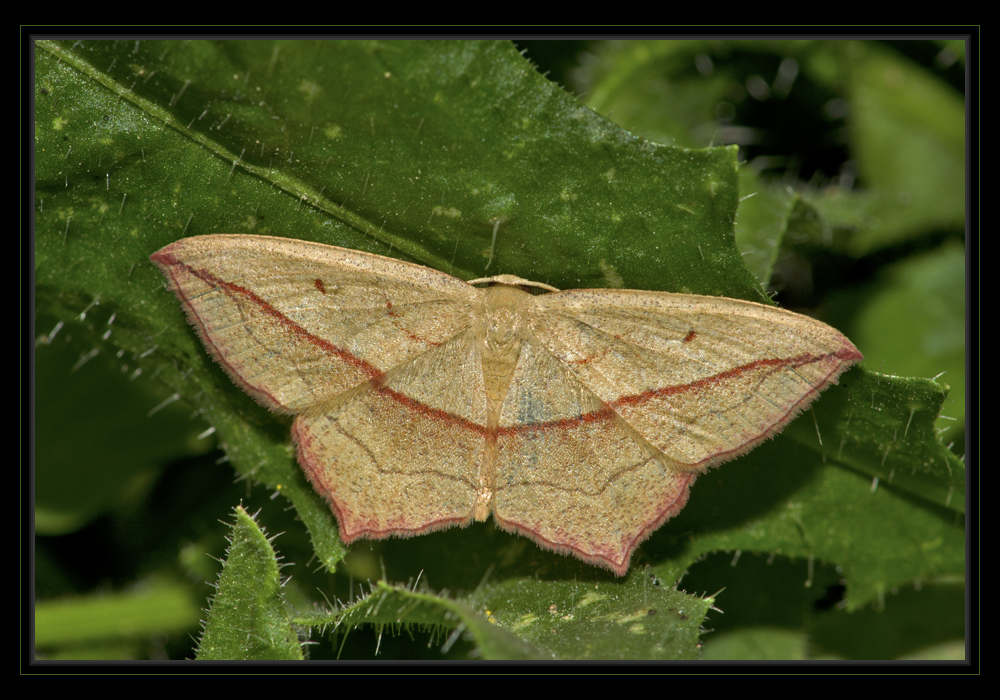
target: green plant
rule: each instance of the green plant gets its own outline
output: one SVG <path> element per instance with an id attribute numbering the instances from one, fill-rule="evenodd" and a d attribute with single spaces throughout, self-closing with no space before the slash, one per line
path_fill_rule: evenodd
<path id="1" fill-rule="evenodd" d="M 540 75 L 508 42 L 303 42 L 48 41 L 35 44 L 37 492 L 36 652 L 50 657 L 347 658 L 698 658 L 702 626 L 723 630 L 706 638 L 711 658 L 898 657 L 962 640 L 965 464 L 941 440 L 961 445 L 964 433 L 964 140 L 962 95 L 888 45 L 862 42 L 633 42 L 599 45 L 584 80 L 588 104 L 619 122 L 610 122 Z M 284 235 L 406 258 L 465 278 L 508 272 L 563 288 L 617 286 L 761 299 L 780 280 L 784 306 L 809 306 L 849 336 L 867 357 L 781 436 L 698 480 L 686 509 L 642 546 L 623 580 L 485 526 L 344 548 L 332 516 L 295 465 L 286 421 L 255 405 L 209 360 L 147 256 L 176 238 L 214 232 Z M 773 161 L 757 156 L 740 168 L 735 147 L 707 148 L 695 125 L 712 124 L 720 106 L 765 101 L 752 78 L 767 69 L 784 76 L 788 60 L 798 67 L 802 100 L 781 100 L 832 114 L 826 135 L 840 135 L 864 188 L 831 183 L 775 185 Z M 915 627 L 906 638 L 855 634 L 865 626 Z M 851 105 L 847 122 L 836 121 L 835 100 Z M 197 635 L 198 608 L 209 605 L 206 630 Z M 162 646 L 138 641 L 153 633 L 170 635 Z M 227 465 L 212 450 L 211 432 L 218 435 Z M 220 574 L 205 553 L 224 558 Z M 193 651 L 184 631 L 201 639 Z"/>

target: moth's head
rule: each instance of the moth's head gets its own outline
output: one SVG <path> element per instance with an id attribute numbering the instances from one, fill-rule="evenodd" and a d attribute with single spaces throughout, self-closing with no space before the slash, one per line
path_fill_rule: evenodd
<path id="1" fill-rule="evenodd" d="M 532 281 L 513 275 L 505 274 L 475 279 L 468 282 L 470 285 L 483 284 L 495 284 L 516 287 L 530 287 L 537 288 L 552 292 L 558 292 L 560 290 L 548 284 Z"/>

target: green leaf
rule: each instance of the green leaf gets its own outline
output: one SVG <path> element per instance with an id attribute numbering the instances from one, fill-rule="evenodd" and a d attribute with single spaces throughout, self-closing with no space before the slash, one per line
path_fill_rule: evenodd
<path id="1" fill-rule="evenodd" d="M 580 581 L 553 582 L 544 587 L 546 607 L 540 609 L 536 582 L 516 577 L 482 585 L 465 603 L 445 595 L 431 593 L 426 586 L 392 586 L 380 580 L 365 597 L 336 611 L 317 610 L 298 616 L 295 621 L 300 626 L 318 628 L 329 627 L 346 635 L 359 626 L 374 626 L 380 645 L 385 634 L 398 634 L 402 628 L 419 628 L 431 633 L 431 642 L 446 655 L 459 637 L 474 645 L 480 658 L 494 660 L 615 659 L 697 659 L 701 625 L 714 600 L 690 596 L 664 584 L 649 572 L 634 572 L 625 583 Z"/>
<path id="2" fill-rule="evenodd" d="M 513 633 L 499 626 L 489 611 L 479 613 L 467 605 L 444 596 L 391 585 L 380 581 L 373 588 L 370 594 L 340 612 L 335 619 L 336 628 L 348 629 L 362 625 L 373 625 L 380 639 L 387 629 L 406 627 L 419 627 L 433 630 L 441 645 L 442 653 L 447 653 L 459 636 L 464 635 L 473 641 L 484 659 L 524 660 L 548 658 Z M 306 618 L 302 620 L 315 627 L 318 620 Z"/>
<path id="3" fill-rule="evenodd" d="M 34 638 L 37 649 L 56 650 L 49 658 L 63 658 L 116 659 L 118 655 L 105 655 L 104 650 L 112 649 L 118 652 L 122 645 L 132 646 L 136 640 L 150 635 L 185 631 L 199 619 L 199 608 L 188 589 L 179 582 L 159 581 L 146 581 L 133 591 L 85 597 L 73 597 L 39 603 L 34 610 Z"/>
<path id="4" fill-rule="evenodd" d="M 198 648 L 197 659 L 202 660 L 236 659 L 243 660 L 299 660 L 303 658 L 302 649 L 281 592 L 280 567 L 270 542 L 252 517 L 238 506 L 223 569 Z"/>

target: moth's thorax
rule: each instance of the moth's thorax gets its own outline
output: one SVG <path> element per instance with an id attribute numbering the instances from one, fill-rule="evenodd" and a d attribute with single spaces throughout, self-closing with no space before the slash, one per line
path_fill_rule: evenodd
<path id="1" fill-rule="evenodd" d="M 482 290 L 481 307 L 478 311 L 478 325 L 479 338 L 484 350 L 499 362 L 516 360 L 520 345 L 528 329 L 528 311 L 533 299 L 532 295 L 518 288 L 500 284 Z"/>
<path id="2" fill-rule="evenodd" d="M 499 409 L 508 388 L 519 359 L 522 343 L 528 332 L 528 312 L 533 300 L 532 295 L 516 287 L 499 284 L 482 290 L 475 312 L 477 341 L 480 349 L 480 355 L 487 400 L 488 423 L 499 419 Z"/>

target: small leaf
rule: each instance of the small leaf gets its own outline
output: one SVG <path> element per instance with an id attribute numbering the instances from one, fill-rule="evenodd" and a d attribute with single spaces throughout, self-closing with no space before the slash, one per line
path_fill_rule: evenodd
<path id="1" fill-rule="evenodd" d="M 227 554 L 197 653 L 198 660 L 226 659 L 231 660 L 302 660 L 303 652 L 282 595 L 279 565 L 269 539 L 261 531 L 253 517 L 237 506 Z"/>

